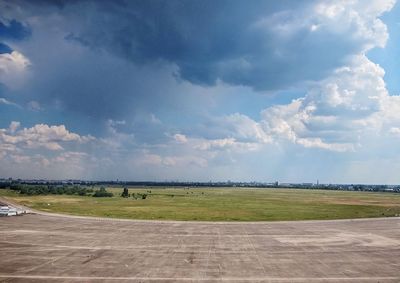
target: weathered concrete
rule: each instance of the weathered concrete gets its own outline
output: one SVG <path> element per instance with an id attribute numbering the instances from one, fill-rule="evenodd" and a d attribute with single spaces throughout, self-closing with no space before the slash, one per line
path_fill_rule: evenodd
<path id="1" fill-rule="evenodd" d="M 183 281 L 198 282 L 230 281 L 241 282 L 400 282 L 400 218 L 335 221 L 272 222 L 254 223 L 204 223 L 182 222 L 128 221 L 65 217 L 45 215 L 25 215 L 20 217 L 0 217 L 0 282 L 136 282 L 178 282 Z"/>

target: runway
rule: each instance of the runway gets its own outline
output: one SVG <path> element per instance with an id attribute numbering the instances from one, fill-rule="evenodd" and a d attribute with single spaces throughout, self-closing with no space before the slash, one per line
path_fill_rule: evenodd
<path id="1" fill-rule="evenodd" d="M 0 282 L 400 282 L 400 218 L 389 218 L 329 221 L 269 222 L 250 223 L 216 222 L 140 221 L 128 220 L 124 221 L 84 217 L 64 217 L 60 215 L 41 215 L 29 214 L 24 216 L 0 218 Z"/>

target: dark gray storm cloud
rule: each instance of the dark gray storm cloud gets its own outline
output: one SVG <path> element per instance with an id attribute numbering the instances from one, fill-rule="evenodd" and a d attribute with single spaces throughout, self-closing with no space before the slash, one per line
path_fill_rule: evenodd
<path id="1" fill-rule="evenodd" d="M 258 90 L 279 89 L 306 80 L 315 80 L 323 77 L 334 68 L 342 64 L 345 55 L 358 51 L 360 45 L 355 45 L 353 40 L 339 34 L 313 31 L 309 28 L 314 22 L 307 22 L 307 7 L 313 3 L 309 1 L 226 1 L 171 1 L 152 0 L 148 1 L 39 1 L 19 2 L 22 8 L 30 9 L 33 14 L 52 9 L 67 19 L 69 25 L 61 27 L 66 31 L 65 39 L 75 41 L 94 50 L 103 50 L 129 60 L 136 64 L 148 64 L 159 60 L 178 66 L 177 73 L 182 79 L 201 85 L 214 85 L 218 79 L 233 85 L 246 85 Z M 285 26 L 295 26 L 295 32 L 286 34 Z M 304 26 L 296 26 L 297 20 L 303 20 Z"/>
<path id="2" fill-rule="evenodd" d="M 74 10 L 86 10 L 85 19 L 75 19 L 81 23 L 79 30 L 74 30 L 65 38 L 75 40 L 94 49 L 103 49 L 128 59 L 138 64 L 144 64 L 161 60 L 177 65 L 179 76 L 184 79 L 196 84 L 214 85 L 218 79 L 233 85 L 246 85 L 258 90 L 278 89 L 301 81 L 319 79 L 332 69 L 343 63 L 343 55 L 354 51 L 354 44 L 343 39 L 341 35 L 316 33 L 310 30 L 310 26 L 298 27 L 295 34 L 287 35 L 278 28 L 282 23 L 295 24 L 297 17 L 307 16 L 300 13 L 292 12 L 305 7 L 303 1 L 253 1 L 249 2 L 237 1 L 118 1 L 116 2 L 83 2 L 63 8 L 72 14 Z M 274 22 L 274 17 L 279 19 L 279 23 Z M 332 51 L 332 46 L 336 46 L 336 51 Z M 319 67 L 315 68 L 317 62 Z M 302 8 L 297 7 L 302 4 Z"/>

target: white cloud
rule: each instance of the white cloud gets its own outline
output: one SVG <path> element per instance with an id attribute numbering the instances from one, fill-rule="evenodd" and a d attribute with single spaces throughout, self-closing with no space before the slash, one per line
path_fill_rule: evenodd
<path id="1" fill-rule="evenodd" d="M 84 152 L 66 151 L 68 152 L 63 152 L 59 155 L 52 159 L 52 161 L 60 163 L 72 162 L 75 163 L 80 163 L 82 159 L 88 156 L 88 154 Z"/>
<path id="2" fill-rule="evenodd" d="M 231 138 L 227 138 L 223 139 L 207 140 L 206 139 L 198 140 L 198 144 L 196 144 L 195 143 L 194 148 L 202 150 L 218 149 L 222 149 L 226 148 L 231 147 L 235 144 L 235 139 Z"/>
<path id="3" fill-rule="evenodd" d="M 11 101 L 4 98 L 0 98 L 0 104 L 2 104 L 14 106 L 18 108 L 19 108 L 21 107 L 17 104 Z"/>
<path id="4" fill-rule="evenodd" d="M 9 73 L 17 71 L 23 71 L 31 64 L 28 58 L 26 58 L 23 54 L 15 50 L 10 53 L 4 53 L 0 54 L 0 73 Z"/>
<path id="5" fill-rule="evenodd" d="M 332 0 L 330 1 L 321 1 L 315 5 L 313 14 L 310 14 L 313 22 L 317 22 L 319 27 L 322 27 L 334 33 L 347 33 L 356 40 L 363 44 L 364 48 L 363 52 L 375 46 L 383 47 L 387 41 L 388 35 L 386 26 L 378 17 L 384 13 L 392 9 L 396 1 L 394 0 L 374 0 L 366 2 L 364 1 L 350 1 L 342 0 L 336 1 Z"/>
<path id="6" fill-rule="evenodd" d="M 340 38 L 359 46 L 363 52 L 376 46 L 383 47 L 387 41 L 388 35 L 386 26 L 378 17 L 384 13 L 391 10 L 396 2 L 395 0 L 372 0 L 367 2 L 360 0 L 353 0 L 349 1 L 345 0 L 325 0 L 303 5 L 304 9 L 281 11 L 260 20 L 254 24 L 254 28 L 269 29 L 273 31 L 283 40 L 287 40 L 295 36 L 302 30 L 308 30 L 314 33 L 326 34 L 331 36 L 342 35 L 346 35 L 346 38 Z"/>
<path id="7" fill-rule="evenodd" d="M 56 152 L 59 154 L 54 156 L 49 156 L 42 154 L 33 154 L 26 152 L 12 153 L 2 156 L 2 152 L 0 150 L 0 159 L 4 158 L 0 164 L 0 171 L 4 175 L 14 176 L 24 178 L 40 178 L 59 179 L 78 178 L 87 179 L 90 175 L 95 163 L 93 160 L 90 160 L 88 154 L 83 152 L 68 151 Z M 14 170 L 18 169 L 17 174 Z"/>
<path id="8" fill-rule="evenodd" d="M 306 147 L 315 147 L 337 151 L 344 151 L 353 150 L 362 143 L 362 138 L 372 133 L 379 133 L 385 124 L 397 123 L 399 119 L 387 119 L 386 116 L 395 117 L 394 112 L 400 107 L 398 98 L 389 96 L 383 78 L 385 71 L 362 55 L 353 58 L 348 66 L 337 69 L 333 75 L 323 80 L 310 89 L 304 98 L 296 99 L 289 104 L 270 107 L 262 112 L 262 123 L 264 131 L 268 134 L 273 135 L 275 139 L 284 138 Z"/>
<path id="9" fill-rule="evenodd" d="M 44 124 L 38 124 L 30 128 L 24 128 L 20 129 L 20 122 L 12 121 L 9 127 L 4 129 L 0 129 L 0 167 L 0 171 L 3 176 L 12 176 L 24 178 L 57 178 L 61 179 L 70 178 L 88 178 L 91 170 L 99 164 L 94 160 L 90 160 L 90 155 L 83 151 L 77 151 L 77 149 L 85 150 L 85 146 L 90 146 L 88 143 L 95 140 L 91 135 L 84 136 L 68 131 L 64 125 L 55 126 L 51 126 Z"/>
<path id="10" fill-rule="evenodd" d="M 240 142 L 233 138 L 213 139 L 206 139 L 191 139 L 192 148 L 203 151 L 224 151 L 226 150 L 237 153 L 251 151 L 256 150 L 260 148 L 260 144 L 256 142 Z"/>
<path id="11" fill-rule="evenodd" d="M 176 142 L 181 143 L 186 143 L 188 141 L 186 136 L 182 134 L 176 134 L 173 136 Z"/>
<path id="12" fill-rule="evenodd" d="M 16 130 L 20 127 L 20 122 L 16 121 L 12 121 L 10 124 L 9 129 L 12 134 L 14 134 Z"/>
<path id="13" fill-rule="evenodd" d="M 162 123 L 160 119 L 158 119 L 156 115 L 154 113 L 150 113 L 150 122 L 154 124 L 160 124 Z"/>
<path id="14" fill-rule="evenodd" d="M 17 88 L 21 86 L 23 78 L 27 69 L 31 64 L 30 60 L 23 55 L 23 54 L 15 50 L 10 53 L 6 53 L 0 54 L 0 82 L 4 84 L 10 88 Z"/>
<path id="15" fill-rule="evenodd" d="M 297 138 L 296 143 L 301 145 L 307 148 L 318 148 L 330 150 L 340 152 L 342 152 L 354 150 L 354 145 L 350 143 L 327 143 L 322 141 L 321 138 Z"/>
<path id="16" fill-rule="evenodd" d="M 29 163 L 31 160 L 30 156 L 14 154 L 11 154 L 10 157 L 12 161 L 19 164 L 24 163 Z"/>
<path id="17" fill-rule="evenodd" d="M 126 121 L 124 120 L 116 120 L 111 119 L 107 120 L 107 125 L 111 127 L 114 127 L 120 125 L 126 125 Z"/>
<path id="18" fill-rule="evenodd" d="M 400 136 L 400 128 L 396 127 L 391 127 L 389 131 L 389 133 L 394 134 L 392 135 Z"/>
<path id="19" fill-rule="evenodd" d="M 92 136 L 81 136 L 75 133 L 73 133 L 67 130 L 64 125 L 56 126 L 49 126 L 45 124 L 38 124 L 30 128 L 25 128 L 18 130 L 20 126 L 20 122 L 12 121 L 8 129 L 0 129 L 0 143 L 3 145 L 14 145 L 21 149 L 26 148 L 36 149 L 39 148 L 44 148 L 50 150 L 63 150 L 61 143 L 75 142 L 76 143 L 85 143 L 94 139 Z"/>
<path id="20" fill-rule="evenodd" d="M 190 166 L 203 167 L 203 168 L 207 167 L 208 163 L 207 159 L 206 159 L 202 157 L 191 155 L 186 155 L 184 156 L 168 156 L 163 159 L 163 164 L 167 166 L 180 166 L 178 167 L 186 166 Z"/>
<path id="21" fill-rule="evenodd" d="M 162 157 L 156 154 L 148 153 L 147 152 L 141 156 L 136 157 L 134 161 L 135 164 L 138 165 L 145 165 L 158 166 L 162 164 Z"/>
<path id="22" fill-rule="evenodd" d="M 237 113 L 230 115 L 226 116 L 219 119 L 220 126 L 226 129 L 230 130 L 229 135 L 239 141 L 243 142 L 247 142 L 267 144 L 272 142 L 272 138 L 263 130 L 261 124 L 251 119 L 245 115 Z"/>

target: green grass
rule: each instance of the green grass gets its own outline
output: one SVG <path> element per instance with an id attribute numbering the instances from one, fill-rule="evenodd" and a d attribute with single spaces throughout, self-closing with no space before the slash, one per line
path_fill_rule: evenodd
<path id="1" fill-rule="evenodd" d="M 148 189 L 152 191 L 145 200 L 132 198 L 126 199 L 118 196 L 123 190 L 119 188 L 107 189 L 116 195 L 110 198 L 96 198 L 88 196 L 51 195 L 43 196 L 29 196 L 21 195 L 9 190 L 0 190 L 0 196 L 4 197 L 38 210 L 78 215 L 136 219 L 194 220 L 207 221 L 262 221 L 295 220 L 337 219 L 376 217 L 400 215 L 400 194 L 386 193 L 352 192 L 316 190 L 282 189 L 203 188 L 192 188 L 188 189 L 178 188 L 130 188 L 128 193 L 146 193 Z"/>

